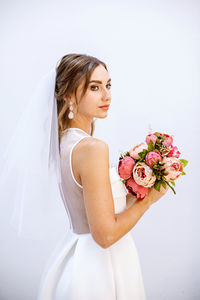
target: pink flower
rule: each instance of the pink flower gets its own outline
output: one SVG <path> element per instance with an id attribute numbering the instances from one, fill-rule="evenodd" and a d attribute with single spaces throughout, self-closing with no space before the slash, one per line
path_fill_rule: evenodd
<path id="1" fill-rule="evenodd" d="M 179 158 L 179 157 L 181 153 L 179 152 L 177 147 L 175 146 L 169 145 L 171 146 L 169 146 L 171 150 L 170 151 L 167 156 L 170 157 L 174 157 Z"/>
<path id="2" fill-rule="evenodd" d="M 147 149 L 146 150 L 148 149 L 148 145 L 144 142 L 143 143 L 139 143 L 141 144 L 135 146 L 135 147 L 130 150 L 129 149 L 129 154 L 132 158 L 136 159 L 140 159 L 140 156 L 137 154 L 143 151 L 143 149 Z"/>
<path id="3" fill-rule="evenodd" d="M 154 134 L 148 134 L 146 138 L 146 142 L 148 145 L 151 139 L 155 145 L 157 138 L 158 137 Z"/>
<path id="4" fill-rule="evenodd" d="M 128 179 L 130 176 L 131 178 L 131 176 L 135 162 L 133 158 L 129 156 L 125 156 L 125 157 L 119 160 L 118 167 L 118 172 L 120 177 L 124 179 Z"/>
<path id="5" fill-rule="evenodd" d="M 133 177 L 137 184 L 141 185 L 148 188 L 149 187 L 153 186 L 156 180 L 156 176 L 152 174 L 153 172 L 151 168 L 143 162 L 137 162 L 133 169 Z"/>
<path id="6" fill-rule="evenodd" d="M 147 165 L 152 166 L 154 165 L 153 162 L 157 162 L 159 159 L 161 162 L 162 158 L 162 157 L 159 151 L 158 150 L 154 150 L 152 151 L 147 153 L 145 160 L 147 164 Z"/>
<path id="7" fill-rule="evenodd" d="M 181 174 L 183 170 L 183 165 L 180 160 L 175 157 L 164 157 L 162 161 L 164 164 L 162 168 L 163 169 L 165 169 L 165 172 L 168 173 L 167 175 L 163 176 L 166 181 L 173 181 L 177 179 Z"/>
<path id="8" fill-rule="evenodd" d="M 164 146 L 168 146 L 172 145 L 173 141 L 173 139 L 170 135 L 166 134 L 163 135 L 167 137 L 166 138 L 163 143 Z"/>
<path id="9" fill-rule="evenodd" d="M 137 184 L 133 178 L 132 177 L 128 179 L 125 184 L 127 189 L 128 189 L 129 193 L 132 194 L 132 195 L 137 197 L 137 200 L 143 200 L 147 195 L 149 190 L 148 189 L 148 188 L 142 186 Z"/>

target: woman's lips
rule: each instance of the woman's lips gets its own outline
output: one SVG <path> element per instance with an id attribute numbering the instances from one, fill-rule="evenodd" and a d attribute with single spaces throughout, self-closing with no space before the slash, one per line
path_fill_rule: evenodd
<path id="1" fill-rule="evenodd" d="M 99 107 L 105 110 L 108 110 L 109 109 L 109 105 L 106 105 L 104 106 Z"/>

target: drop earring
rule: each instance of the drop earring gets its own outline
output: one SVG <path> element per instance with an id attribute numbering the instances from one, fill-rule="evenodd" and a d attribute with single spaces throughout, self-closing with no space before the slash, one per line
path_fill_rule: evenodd
<path id="1" fill-rule="evenodd" d="M 68 117 L 69 119 L 73 119 L 74 117 L 73 109 L 72 102 L 71 100 L 69 103 L 70 104 L 69 108 L 70 112 L 69 111 Z"/>

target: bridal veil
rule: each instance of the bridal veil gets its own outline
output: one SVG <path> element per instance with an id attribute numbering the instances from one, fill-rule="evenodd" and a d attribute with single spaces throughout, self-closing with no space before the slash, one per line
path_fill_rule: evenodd
<path id="1" fill-rule="evenodd" d="M 56 74 L 56 70 L 52 69 L 47 75 L 42 78 L 28 102 L 20 117 L 16 127 L 13 129 L 13 133 L 9 142 L 3 153 L 0 172 L 0 198 L 5 203 L 10 203 L 12 210 L 9 221 L 19 238 L 44 239 L 49 229 L 49 224 L 55 223 L 56 207 L 59 201 L 63 201 L 63 194 L 61 182 L 58 129 L 57 106 L 57 102 L 54 95 Z M 68 220 L 71 227 L 69 213 L 68 215 Z"/>

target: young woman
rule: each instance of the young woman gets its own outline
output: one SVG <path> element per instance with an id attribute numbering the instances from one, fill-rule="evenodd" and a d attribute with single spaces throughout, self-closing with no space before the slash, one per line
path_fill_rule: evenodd
<path id="1" fill-rule="evenodd" d="M 95 300 L 145 300 L 145 293 L 138 255 L 132 236 L 129 232 L 150 206 L 164 195 L 167 190 L 163 189 L 158 193 L 154 188 L 143 201 L 137 201 L 127 208 L 127 201 L 132 197 L 126 191 L 117 173 L 116 168 L 109 165 L 109 152 L 108 145 L 103 141 L 93 137 L 94 125 L 94 118 L 106 119 L 111 102 L 111 80 L 105 63 L 93 57 L 87 55 L 69 54 L 61 59 L 56 71 L 56 81 L 55 96 L 57 100 L 60 148 L 62 183 L 64 194 L 64 201 L 71 220 L 71 228 L 63 242 L 55 251 L 44 273 L 41 283 L 38 300 Z"/>

